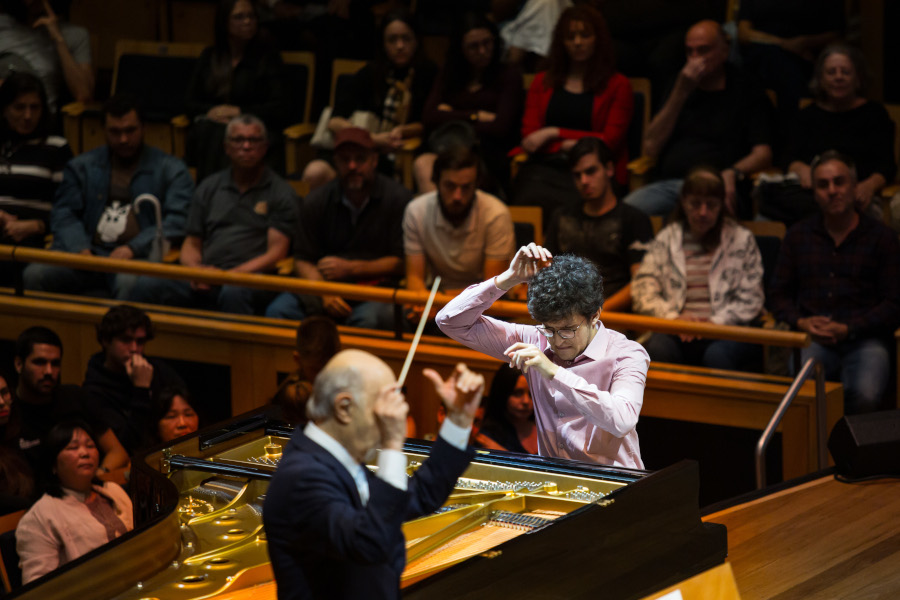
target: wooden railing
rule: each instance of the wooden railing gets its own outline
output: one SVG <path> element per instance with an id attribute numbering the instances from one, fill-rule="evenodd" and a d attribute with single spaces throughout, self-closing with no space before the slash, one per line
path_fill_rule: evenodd
<path id="1" fill-rule="evenodd" d="M 28 263 L 36 262 L 92 271 L 126 273 L 181 280 L 192 280 L 214 285 L 232 284 L 251 288 L 315 295 L 337 295 L 350 300 L 383 302 L 395 304 L 424 305 L 427 300 L 428 292 L 351 284 L 305 280 L 295 277 L 237 273 L 226 271 L 196 268 L 134 260 L 124 260 L 5 245 L 0 245 L 0 260 Z M 706 338 L 721 339 L 773 346 L 801 348 L 809 345 L 810 339 L 806 333 L 752 327 L 730 326 L 689 321 L 671 320 L 622 313 L 604 312 L 602 318 L 604 325 L 615 330 L 649 331 L 674 334 L 683 333 Z M 501 300 L 494 303 L 488 313 L 493 315 L 530 320 L 525 303 Z M 454 296 L 441 293 L 435 297 L 435 306 L 440 307 L 452 300 Z"/>

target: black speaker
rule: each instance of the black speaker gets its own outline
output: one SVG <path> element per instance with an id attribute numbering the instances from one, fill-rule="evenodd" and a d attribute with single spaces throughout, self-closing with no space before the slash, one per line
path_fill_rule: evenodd
<path id="1" fill-rule="evenodd" d="M 851 479 L 880 475 L 900 475 L 900 410 L 891 410 L 843 417 L 835 426 L 829 437 L 828 446 L 839 474 Z"/>

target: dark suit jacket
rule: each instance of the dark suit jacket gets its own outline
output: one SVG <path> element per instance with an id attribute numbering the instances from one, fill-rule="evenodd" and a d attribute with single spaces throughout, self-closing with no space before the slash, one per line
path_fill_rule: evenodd
<path id="1" fill-rule="evenodd" d="M 441 506 L 473 456 L 472 450 L 460 451 L 439 438 L 434 445 L 429 459 L 420 467 L 404 492 L 377 478 L 367 471 L 371 497 L 366 506 L 362 505 L 355 483 L 345 468 L 326 450 L 308 438 L 297 428 L 266 494 L 263 515 L 270 557 L 276 580 L 279 600 L 317 598 L 399 598 L 399 578 L 405 565 L 405 545 L 401 527 L 404 521 L 432 512 Z"/>

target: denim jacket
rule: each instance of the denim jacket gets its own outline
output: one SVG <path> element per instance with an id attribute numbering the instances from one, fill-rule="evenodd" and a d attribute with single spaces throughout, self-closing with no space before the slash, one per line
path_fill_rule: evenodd
<path id="1" fill-rule="evenodd" d="M 79 156 L 70 161 L 65 168 L 62 182 L 58 188 L 50 217 L 50 224 L 53 235 L 52 249 L 76 253 L 89 247 L 95 255 L 108 255 L 108 250 L 93 244 L 95 232 L 106 207 L 110 181 L 111 165 L 108 146 L 102 146 Z M 194 183 L 186 167 L 182 161 L 158 149 L 145 145 L 130 184 L 132 199 L 144 193 L 153 194 L 160 200 L 165 237 L 170 239 L 184 237 L 187 213 L 194 189 Z M 154 211 L 144 204 L 140 213 L 135 216 L 141 231 L 127 243 L 137 258 L 146 258 L 150 251 L 156 228 Z"/>

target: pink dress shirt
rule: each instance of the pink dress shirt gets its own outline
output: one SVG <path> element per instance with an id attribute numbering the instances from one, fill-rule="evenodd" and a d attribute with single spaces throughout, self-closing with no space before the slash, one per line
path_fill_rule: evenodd
<path id="1" fill-rule="evenodd" d="M 618 332 L 607 330 L 602 324 L 584 352 L 572 361 L 565 361 L 554 355 L 547 340 L 534 326 L 508 323 L 484 316 L 483 312 L 505 293 L 492 279 L 467 288 L 437 314 L 436 322 L 444 333 L 469 347 L 502 360 L 509 360 L 502 352 L 517 341 L 532 344 L 541 349 L 551 361 L 561 367 L 550 381 L 533 369 L 526 374 L 534 404 L 538 436 L 539 455 L 643 469 L 636 426 L 642 403 L 649 358 L 644 348 Z"/>

